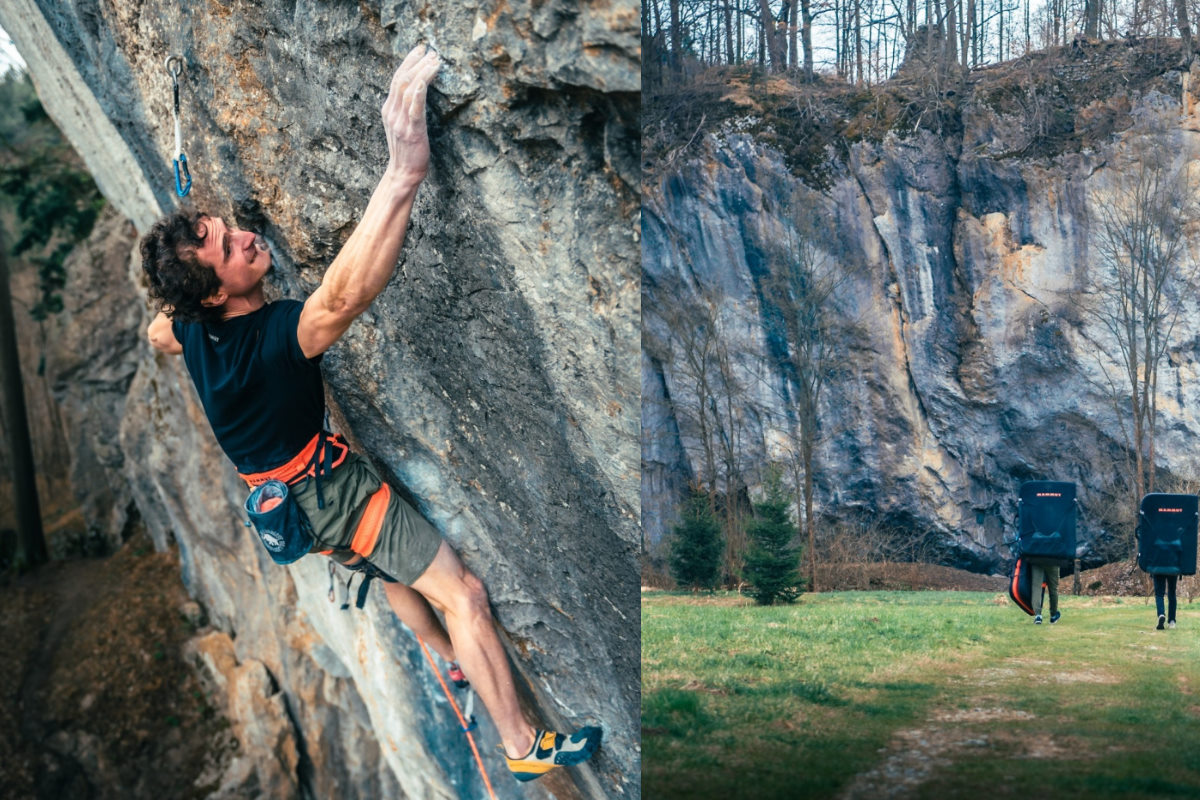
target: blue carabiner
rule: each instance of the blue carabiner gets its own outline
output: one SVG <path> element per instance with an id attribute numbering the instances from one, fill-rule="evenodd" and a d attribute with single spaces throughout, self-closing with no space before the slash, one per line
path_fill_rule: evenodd
<path id="1" fill-rule="evenodd" d="M 181 198 L 185 197 L 190 191 L 192 180 L 187 164 L 187 160 L 186 155 L 181 152 L 178 159 L 174 159 L 175 181 L 177 195 Z M 183 177 L 186 178 L 186 184 L 181 181 L 181 171 Z"/>

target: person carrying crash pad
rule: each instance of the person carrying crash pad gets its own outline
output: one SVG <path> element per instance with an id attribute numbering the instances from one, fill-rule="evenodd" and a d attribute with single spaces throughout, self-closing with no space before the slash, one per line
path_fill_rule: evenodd
<path id="1" fill-rule="evenodd" d="M 170 354 L 182 354 L 218 443 L 254 492 L 246 505 L 271 556 L 286 564 L 308 552 L 323 552 L 346 566 L 383 579 L 387 598 L 397 617 L 450 662 L 458 662 L 498 728 L 510 771 L 519 780 L 533 780 L 557 766 L 579 764 L 590 757 L 601 740 L 601 729 L 590 725 L 568 734 L 534 728 L 521 712 L 509 663 L 496 631 L 485 587 L 427 521 L 388 487 L 367 459 L 351 451 L 344 439 L 325 430 L 324 382 L 319 367 L 322 356 L 383 290 L 395 271 L 418 187 L 427 173 L 430 151 L 425 115 L 427 89 L 442 65 L 437 55 L 420 45 L 409 53 L 394 75 L 382 110 L 389 160 L 360 222 L 307 300 L 266 302 L 262 282 L 273 261 L 269 247 L 261 235 L 229 227 L 221 218 L 180 210 L 155 223 L 140 244 L 150 295 L 160 310 L 147 331 L 153 347 Z M 444 612 L 444 628 L 431 607 Z"/>

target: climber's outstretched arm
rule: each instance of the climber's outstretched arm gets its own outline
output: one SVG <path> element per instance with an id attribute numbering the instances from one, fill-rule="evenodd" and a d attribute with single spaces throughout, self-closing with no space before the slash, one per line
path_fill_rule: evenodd
<path id="1" fill-rule="evenodd" d="M 410 52 L 393 77 L 390 91 L 382 110 L 389 151 L 389 161 L 383 177 L 371 198 L 361 221 L 326 272 L 322 283 L 306 302 L 299 320 L 297 334 L 301 350 L 310 358 L 322 353 L 332 345 L 383 290 L 395 270 L 417 189 L 427 172 L 430 153 L 425 117 L 425 103 L 428 84 L 435 77 L 441 62 L 436 53 L 419 46 Z"/>
<path id="2" fill-rule="evenodd" d="M 160 311 L 147 329 L 147 335 L 152 345 L 157 349 L 168 354 L 178 355 L 183 352 L 182 347 L 173 334 L 171 320 L 166 314 Z"/>

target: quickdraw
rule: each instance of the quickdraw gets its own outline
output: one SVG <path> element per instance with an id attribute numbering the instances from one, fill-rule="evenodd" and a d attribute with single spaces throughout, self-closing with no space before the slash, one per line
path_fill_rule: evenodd
<path id="1" fill-rule="evenodd" d="M 166 69 L 172 80 L 173 86 L 173 114 L 175 142 L 174 159 L 175 187 L 177 195 L 181 198 L 185 197 L 190 191 L 192 182 L 186 156 L 182 148 L 182 132 L 180 118 L 180 108 L 178 76 L 183 70 L 184 62 L 181 56 L 169 56 L 165 63 Z"/>

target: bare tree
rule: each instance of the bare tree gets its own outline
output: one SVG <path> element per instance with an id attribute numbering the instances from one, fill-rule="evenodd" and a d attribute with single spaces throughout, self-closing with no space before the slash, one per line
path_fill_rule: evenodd
<path id="1" fill-rule="evenodd" d="M 1164 129 L 1149 129 L 1135 164 L 1115 175 L 1112 193 L 1095 200 L 1096 231 L 1093 241 L 1099 268 L 1089 287 L 1096 297 L 1088 312 L 1108 335 L 1098 340 L 1097 356 L 1125 442 L 1127 455 L 1126 472 L 1131 492 L 1130 503 L 1135 512 L 1141 497 L 1155 488 L 1155 439 L 1158 421 L 1158 381 L 1160 364 L 1170 347 L 1185 293 L 1195 293 L 1196 266 L 1188 251 L 1188 234 L 1200 215 L 1193 194 L 1195 187 L 1179 148 L 1173 147 Z"/>
<path id="2" fill-rule="evenodd" d="M 803 73 L 805 79 L 811 81 L 814 77 L 814 62 L 812 36 L 813 15 L 811 7 L 811 0 L 799 0 L 801 39 L 804 52 Z"/>
<path id="3" fill-rule="evenodd" d="M 790 393 L 788 408 L 791 415 L 786 424 L 787 457 L 797 494 L 796 501 L 802 534 L 808 543 L 806 548 L 809 589 L 817 591 L 814 495 L 814 478 L 817 469 L 816 449 L 823 432 L 821 405 L 823 391 L 836 366 L 837 344 L 842 323 L 834 303 L 836 294 L 850 274 L 844 265 L 829 257 L 821 245 L 820 226 L 824 223 L 811 202 L 795 195 L 791 204 L 797 211 L 793 224 L 775 259 L 771 279 L 771 300 L 779 310 L 781 331 L 787 343 L 787 357 L 778 367 L 785 377 L 785 387 Z"/>
<path id="4" fill-rule="evenodd" d="M 680 20 L 679 0 L 669 0 L 670 22 L 670 42 L 671 68 L 676 71 L 680 70 L 682 65 L 681 50 L 682 30 Z"/>
<path id="5" fill-rule="evenodd" d="M 761 29 L 770 61 L 770 66 L 773 71 L 783 72 L 787 67 L 785 51 L 786 43 L 783 34 L 779 29 L 776 18 L 773 14 L 770 5 L 770 0 L 759 0 L 759 10 L 761 21 Z M 783 11 L 783 19 L 786 19 L 786 11 L 787 5 L 785 1 Z"/>
<path id="6" fill-rule="evenodd" d="M 741 499 L 745 485 L 741 467 L 746 458 L 742 440 L 745 387 L 736 374 L 734 344 L 721 328 L 720 309 L 726 305 L 721 296 L 700 297 L 689 287 L 678 286 L 658 293 L 663 302 L 656 310 L 669 329 L 672 350 L 669 362 L 675 388 L 671 395 L 671 409 L 680 426 L 683 445 L 700 468 L 697 487 L 707 494 L 712 509 L 724 517 L 726 548 L 724 567 L 726 576 L 735 581 L 740 574 L 746 546 L 746 538 L 741 519 Z"/>
<path id="7" fill-rule="evenodd" d="M 1085 0 L 1084 25 L 1084 35 L 1089 39 L 1096 39 L 1099 35 L 1099 21 L 1102 14 L 1103 4 L 1102 0 Z"/>
<path id="8" fill-rule="evenodd" d="M 1182 59 L 1184 67 L 1190 67 L 1193 56 L 1193 48 L 1186 0 L 1174 0 L 1176 19 L 1182 42 Z"/>

